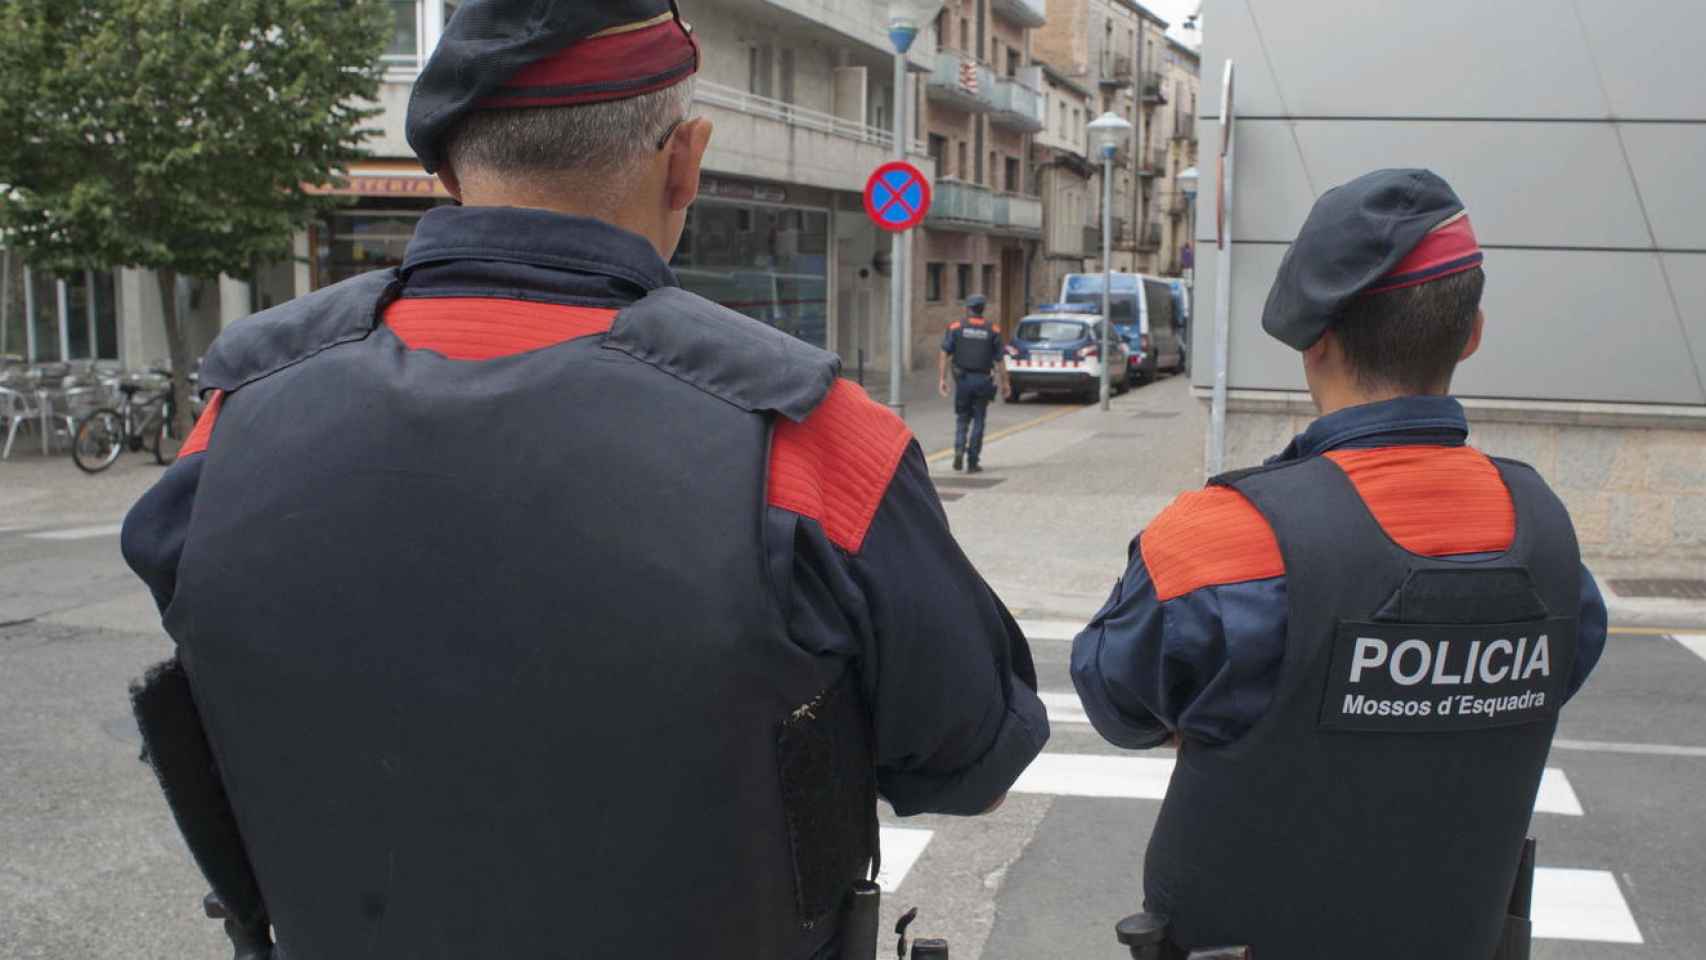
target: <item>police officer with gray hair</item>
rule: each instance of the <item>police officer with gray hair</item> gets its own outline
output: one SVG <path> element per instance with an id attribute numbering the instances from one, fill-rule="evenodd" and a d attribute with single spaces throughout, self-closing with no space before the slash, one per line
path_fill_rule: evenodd
<path id="1" fill-rule="evenodd" d="M 1245 945 L 1258 960 L 1485 960 L 1526 956 L 1527 830 L 1560 707 L 1580 688 L 1605 647 L 1606 611 L 1592 577 L 1582 565 L 1569 514 L 1534 468 L 1473 449 L 1463 407 L 1449 395 L 1453 374 L 1482 344 L 1483 255 L 1463 204 L 1445 180 L 1426 170 L 1378 170 L 1327 192 L 1318 200 L 1279 268 L 1262 316 L 1265 331 L 1300 353 L 1305 380 L 1322 416 L 1264 466 L 1228 473 L 1179 498 L 1136 537 L 1124 575 L 1101 612 L 1074 642 L 1071 673 L 1087 714 L 1104 738 L 1130 750 L 1178 744 L 1179 758 L 1144 860 L 1144 914 L 1127 920 L 1118 931 L 1137 956 L 1163 958 L 1224 945 Z"/>
<path id="2" fill-rule="evenodd" d="M 982 294 L 976 294 L 966 300 L 966 319 L 951 324 L 945 334 L 938 362 L 939 392 L 944 398 L 949 394 L 948 373 L 951 365 L 954 382 L 953 390 L 956 425 L 953 469 L 981 473 L 980 459 L 988 406 L 999 391 L 1006 394 L 1008 386 L 1001 327 L 983 317 L 988 302 Z"/>

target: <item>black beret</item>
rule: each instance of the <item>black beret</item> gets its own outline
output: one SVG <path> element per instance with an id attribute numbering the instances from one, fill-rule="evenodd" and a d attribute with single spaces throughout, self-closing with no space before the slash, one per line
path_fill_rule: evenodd
<path id="1" fill-rule="evenodd" d="M 1315 203 L 1297 237 L 1282 260 L 1263 312 L 1262 325 L 1270 335 L 1301 351 L 1316 343 L 1352 298 L 1438 279 L 1480 265 L 1483 258 L 1460 199 L 1444 180 L 1427 169 L 1390 169 L 1372 172 L 1326 192 Z"/>
<path id="2" fill-rule="evenodd" d="M 672 0 L 467 0 L 447 24 L 440 41 L 413 88 L 406 120 L 406 138 L 429 173 L 441 165 L 444 138 L 467 113 L 485 109 L 577 105 L 639 96 L 680 83 L 698 70 L 698 45 Z"/>

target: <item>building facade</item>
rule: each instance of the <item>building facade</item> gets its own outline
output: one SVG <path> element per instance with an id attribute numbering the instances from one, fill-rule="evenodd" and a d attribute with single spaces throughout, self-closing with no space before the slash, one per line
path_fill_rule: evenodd
<path id="1" fill-rule="evenodd" d="M 989 299 L 988 316 L 1010 324 L 1022 316 L 1032 299 L 1030 265 L 1038 254 L 1043 228 L 1043 205 L 1031 157 L 1032 138 L 1044 129 L 1043 69 L 1032 61 L 1031 34 L 1046 21 L 1044 0 L 948 0 L 934 26 L 937 41 L 922 103 L 927 153 L 936 170 L 930 214 L 913 242 L 912 328 L 913 366 L 930 363 L 947 325 L 964 316 L 964 299 L 978 293 Z"/>
<path id="2" fill-rule="evenodd" d="M 1452 384 L 1469 415 L 1475 445 L 1537 466 L 1570 508 L 1582 548 L 1597 574 L 1706 575 L 1706 202 L 1697 173 L 1706 163 L 1706 87 L 1698 82 L 1698 38 L 1706 29 L 1706 8 L 1692 4 L 1647 4 L 1637 19 L 1618 6 L 1545 0 L 1504 7 L 1465 0 L 1387 6 L 1373 19 L 1359 0 L 1266 0 L 1259 29 L 1242 0 L 1206 0 L 1202 131 L 1217 130 L 1223 63 L 1235 63 L 1234 200 L 1225 255 L 1216 248 L 1213 165 L 1203 170 L 1195 343 L 1212 343 L 1219 257 L 1230 254 L 1227 469 L 1251 465 L 1280 448 L 1312 414 L 1296 353 L 1261 332 L 1259 316 L 1276 269 L 1316 197 L 1331 187 L 1381 167 L 1426 167 L 1448 179 L 1463 199 L 1485 253 L 1485 340 Z M 1196 384 L 1206 398 L 1215 365 L 1200 352 L 1192 365 Z M 1417 76 L 1450 76 L 1450 84 L 1415 83 Z"/>
<path id="3" fill-rule="evenodd" d="M 868 222 L 859 196 L 872 169 L 892 156 L 893 73 L 885 7 L 862 0 L 685 0 L 682 12 L 693 24 L 704 49 L 695 110 L 716 124 L 700 192 L 673 265 L 684 286 L 843 355 L 850 373 L 863 363 L 881 369 L 888 354 L 888 238 Z M 225 325 L 239 318 L 362 272 L 399 264 L 422 214 L 451 200 L 440 184 L 421 169 L 403 135 L 413 82 L 460 4 L 454 0 L 391 0 L 394 22 L 368 157 L 353 166 L 337 185 L 318 188 L 348 202 L 294 238 L 292 258 L 245 277 L 183 283 L 178 293 L 191 350 L 199 355 Z M 108 357 L 135 368 L 164 363 L 167 353 L 159 299 L 151 273 L 128 270 L 66 278 L 38 275 L 9 254 L 0 261 L 0 351 L 38 360 Z M 936 63 L 933 45 L 921 42 L 910 58 L 913 79 L 904 95 L 921 99 L 922 81 Z M 990 149 L 1023 149 L 999 127 L 987 139 Z M 912 144 L 914 161 L 935 172 L 919 138 Z"/>
<path id="4" fill-rule="evenodd" d="M 1100 258 L 1101 236 L 1096 213 L 1101 203 L 1100 179 L 1090 157 L 1087 128 L 1094 96 L 1092 90 L 1043 62 L 1044 102 L 1044 129 L 1033 137 L 1032 159 L 1043 204 L 1043 229 L 1040 254 L 1032 263 L 1033 304 L 1056 300 L 1066 274 L 1084 272 L 1087 261 Z"/>
<path id="5" fill-rule="evenodd" d="M 1191 206 L 1189 199 L 1180 188 L 1179 174 L 1197 165 L 1198 153 L 1196 121 L 1200 91 L 1200 55 L 1193 49 L 1168 36 L 1161 55 L 1163 65 L 1162 88 L 1168 103 L 1151 114 L 1150 134 L 1153 146 L 1166 154 L 1158 174 L 1158 220 L 1160 225 L 1161 243 L 1155 266 L 1157 273 L 1175 278 L 1192 265 L 1194 252 L 1191 248 L 1190 229 Z"/>

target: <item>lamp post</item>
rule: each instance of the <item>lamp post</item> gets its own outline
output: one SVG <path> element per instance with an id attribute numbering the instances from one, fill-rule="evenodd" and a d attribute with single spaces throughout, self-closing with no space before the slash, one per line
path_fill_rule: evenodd
<path id="1" fill-rule="evenodd" d="M 1110 111 L 1090 123 L 1088 127 L 1092 149 L 1102 158 L 1102 254 L 1103 272 L 1102 315 L 1102 341 L 1100 351 L 1102 366 L 1100 397 L 1102 410 L 1109 410 L 1112 387 L 1111 372 L 1111 293 L 1112 191 L 1111 187 L 1113 163 L 1118 147 L 1130 135 L 1132 124 Z"/>
<path id="2" fill-rule="evenodd" d="M 1193 165 L 1177 174 L 1175 178 L 1181 192 L 1186 199 L 1188 208 L 1187 239 L 1192 255 L 1189 273 L 1185 278 L 1186 286 L 1190 293 L 1190 303 L 1194 312 L 1195 235 L 1196 201 L 1198 190 L 1199 175 L 1197 167 Z"/>
<path id="3" fill-rule="evenodd" d="M 893 109 L 892 113 L 894 158 L 906 160 L 909 138 L 907 131 L 906 56 L 924 25 L 934 18 L 942 6 L 941 0 L 892 0 L 889 4 L 889 37 L 894 50 Z M 908 258 L 908 231 L 891 233 L 890 368 L 889 407 L 904 418 L 902 383 L 904 372 L 904 343 L 910 329 L 910 264 Z"/>

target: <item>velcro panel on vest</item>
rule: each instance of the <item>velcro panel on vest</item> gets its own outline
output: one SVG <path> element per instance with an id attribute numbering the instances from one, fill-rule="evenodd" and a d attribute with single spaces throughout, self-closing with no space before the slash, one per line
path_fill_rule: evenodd
<path id="1" fill-rule="evenodd" d="M 395 269 L 365 273 L 235 322 L 217 337 L 206 353 L 199 371 L 200 390 L 218 389 L 228 393 L 339 344 L 363 339 L 375 329 L 382 308 L 402 286 Z"/>
<path id="2" fill-rule="evenodd" d="M 748 412 L 776 412 L 796 422 L 804 420 L 826 396 L 840 369 L 840 358 L 772 327 L 681 289 L 670 287 L 657 289 L 619 313 L 603 346 L 629 355 Z"/>
<path id="3" fill-rule="evenodd" d="M 773 433 L 768 484 L 768 502 L 772 506 L 816 520 L 832 543 L 848 553 L 858 553 L 879 505 L 913 436 L 902 421 L 890 411 L 872 401 L 860 386 L 840 379 L 820 406 L 803 422 L 778 422 Z"/>
<path id="4" fill-rule="evenodd" d="M 876 850 L 876 787 L 868 717 L 858 690 L 856 670 L 848 669 L 842 679 L 779 725 L 777 752 L 784 810 L 793 854 L 798 920 L 808 929 L 833 915 L 851 886 L 865 871 Z"/>

